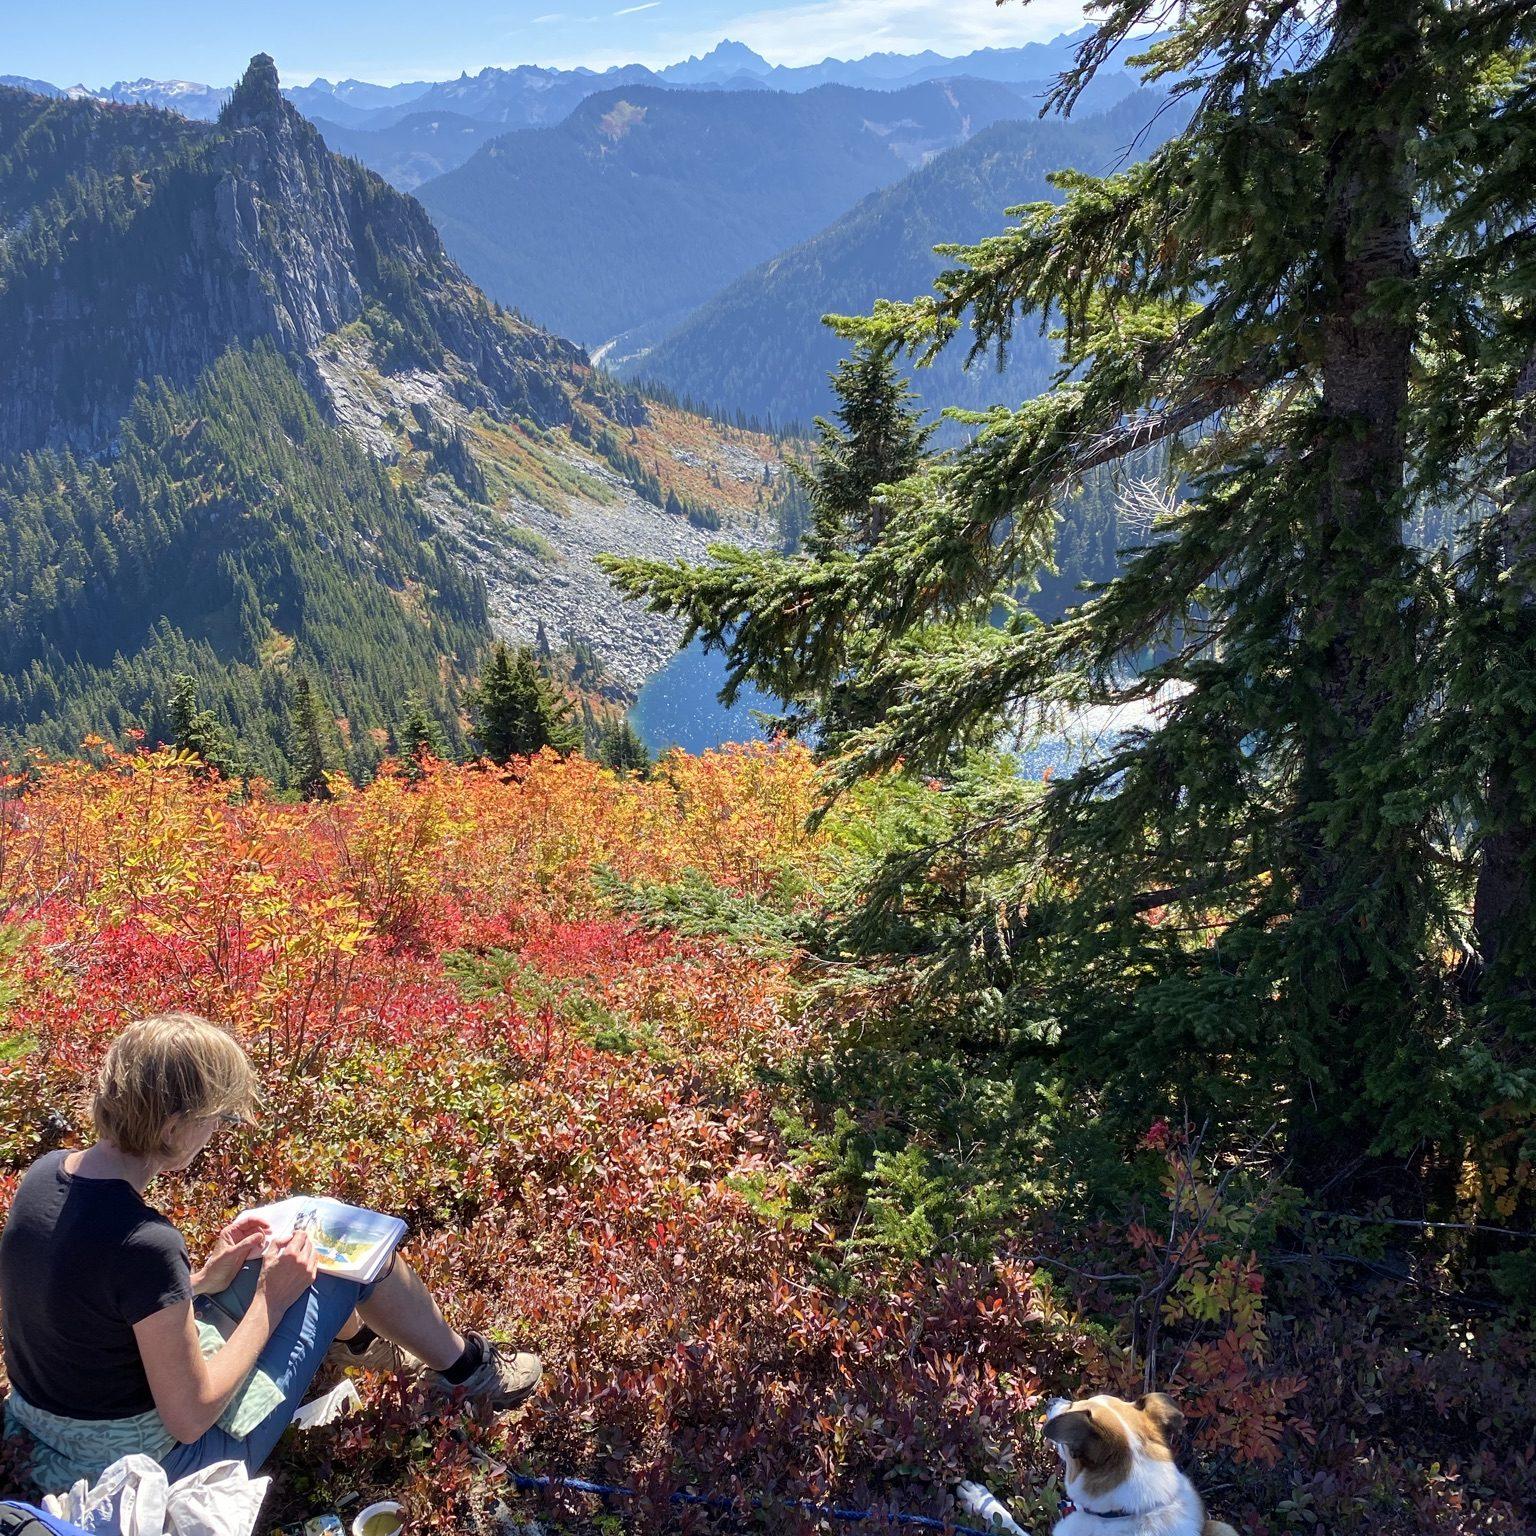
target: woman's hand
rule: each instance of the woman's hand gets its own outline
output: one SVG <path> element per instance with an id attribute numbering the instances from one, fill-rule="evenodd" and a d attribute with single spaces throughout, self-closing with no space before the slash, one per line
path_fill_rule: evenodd
<path id="1" fill-rule="evenodd" d="M 204 1264 L 192 1276 L 194 1295 L 215 1294 L 229 1286 L 245 1263 L 261 1254 L 270 1234 L 270 1228 L 262 1217 L 247 1213 L 239 1216 L 220 1231 Z"/>
<path id="2" fill-rule="evenodd" d="M 270 1252 L 265 1258 L 259 1284 L 265 1294 L 272 1316 L 278 1319 L 313 1284 L 317 1271 L 317 1258 L 312 1240 L 307 1232 L 300 1230 Z"/>

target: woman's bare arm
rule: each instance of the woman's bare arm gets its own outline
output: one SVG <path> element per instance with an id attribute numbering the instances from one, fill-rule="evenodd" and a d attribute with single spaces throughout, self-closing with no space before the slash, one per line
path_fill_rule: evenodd
<path id="1" fill-rule="evenodd" d="M 181 1301 L 142 1320 L 133 1327 L 155 1405 L 168 1431 L 181 1443 L 193 1442 L 216 1423 L 232 1396 L 251 1370 L 277 1321 L 260 1286 L 248 1309 L 222 1348 L 210 1357 L 203 1357 L 191 1301 Z"/>
<path id="2" fill-rule="evenodd" d="M 215 1424 L 238 1387 L 246 1378 L 285 1310 L 302 1296 L 315 1276 L 315 1256 L 312 1241 L 300 1232 L 267 1257 L 249 1307 L 222 1348 L 209 1358 L 202 1355 L 191 1300 L 171 1305 L 133 1325 L 154 1404 L 168 1430 L 181 1444 L 195 1441 Z"/>

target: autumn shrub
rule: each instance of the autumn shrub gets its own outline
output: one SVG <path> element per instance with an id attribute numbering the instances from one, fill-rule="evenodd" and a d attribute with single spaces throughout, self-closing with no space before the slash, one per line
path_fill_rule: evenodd
<path id="1" fill-rule="evenodd" d="M 360 1417 L 283 1443 L 275 1460 L 274 1520 L 385 1493 L 403 1500 L 417 1529 L 490 1530 L 507 1509 L 564 1530 L 825 1530 L 797 1501 L 953 1515 L 953 1482 L 975 1476 L 1010 1496 L 1023 1524 L 1043 1530 L 1055 1509 L 1057 1461 L 1037 1429 L 1046 1399 L 1094 1389 L 1140 1392 L 1150 1369 L 1190 1412 L 1192 1464 L 1216 1507 L 1254 1536 L 1291 1531 L 1520 1531 L 1532 1489 L 1531 1334 L 1506 1310 L 1454 1310 L 1454 1255 L 1404 1246 L 1388 1227 L 1330 1227 L 1298 1203 L 1279 1170 L 1164 1113 L 1132 1131 L 1050 1070 L 1049 1031 L 985 1011 L 936 1008 L 921 982 L 934 924 L 963 927 L 967 869 L 951 862 L 936 886 L 894 873 L 901 942 L 887 964 L 860 949 L 843 894 L 911 817 L 937 825 L 953 811 L 921 783 L 865 792 L 808 831 L 816 783 L 808 754 L 786 745 L 667 757 L 648 781 L 549 754 L 498 769 L 431 764 L 316 804 L 278 803 L 258 783 L 236 792 L 170 754 L 94 747 L 88 760 L 32 763 L 0 797 L 0 1211 L 34 1157 L 87 1135 L 82 1093 L 106 1045 L 130 1018 L 184 1006 L 230 1021 L 252 1048 L 265 1098 L 258 1126 L 214 1141 L 190 1171 L 151 1190 L 196 1251 L 235 1210 L 296 1190 L 320 1190 L 404 1216 L 410 1256 L 455 1318 L 546 1357 L 546 1386 L 520 1417 L 431 1411 L 410 1379 L 368 1376 Z M 584 1477 L 634 1490 L 627 1502 L 515 1488 L 513 1473 Z M 0 1447 L 0 1481 L 18 1484 L 25 1448 Z M 674 1505 L 680 1491 L 736 1503 Z"/>
<path id="2" fill-rule="evenodd" d="M 1138 979 L 1152 954 L 1209 954 L 1218 911 L 1175 927 L 1157 907 L 1137 915 L 1114 968 L 1065 939 L 1045 942 L 1055 891 L 1018 848 L 1036 791 L 1009 764 L 978 757 L 944 783 L 894 773 L 857 789 L 858 819 L 833 825 L 831 892 L 820 929 L 805 930 L 815 1032 L 775 1084 L 776 1117 L 795 1176 L 778 1196 L 793 1213 L 832 1224 L 838 1239 L 814 1259 L 819 1285 L 837 1292 L 847 1272 L 1018 1252 L 1060 1302 L 1103 1331 L 1102 1355 L 1083 1365 L 1071 1390 L 1172 1391 L 1189 1416 L 1188 1463 L 1217 1508 L 1244 1531 L 1529 1531 L 1536 1412 L 1527 1377 L 1536 1331 L 1521 1285 L 1531 1234 L 1509 1229 L 1532 1175 L 1515 1130 L 1491 1115 L 1481 1137 L 1467 1139 L 1459 1188 L 1448 1206 L 1417 1219 L 1386 1199 L 1354 1209 L 1302 1196 L 1275 1148 L 1273 1086 L 1229 1057 L 1203 1058 L 1198 1024 L 1161 1040 L 1138 1016 Z M 1106 1073 L 1102 1059 L 1122 1060 L 1134 1040 L 1135 1073 Z"/>
<path id="3" fill-rule="evenodd" d="M 739 749 L 695 760 L 674 756 L 647 782 L 547 756 L 501 770 L 432 766 L 413 781 L 395 773 L 323 804 L 290 805 L 192 773 L 174 754 L 94 749 L 95 760 L 40 764 L 0 802 L 0 912 L 15 942 L 0 950 L 8 1054 L 0 1068 L 0 1203 L 37 1154 L 84 1137 L 83 1090 L 106 1045 L 133 1016 L 178 1005 L 228 1020 L 249 1043 L 262 1077 L 264 1112 L 251 1132 L 215 1142 L 186 1176 L 155 1187 L 154 1198 L 198 1247 L 234 1209 L 295 1189 L 317 1189 L 404 1215 L 412 1258 L 456 1318 L 542 1352 L 551 1365 L 547 1391 L 514 1427 L 429 1414 L 408 1382 L 372 1380 L 359 1423 L 285 1444 L 279 1462 L 278 1513 L 390 1490 L 446 1530 L 488 1518 L 502 1484 L 482 1457 L 627 1483 L 643 1493 L 634 1518 L 661 1520 L 669 1492 L 688 1484 L 755 1498 L 854 1497 L 942 1510 L 961 1471 L 1004 1477 L 1038 1450 L 1032 1420 L 1046 1361 L 1075 1360 L 1075 1323 L 1035 1296 L 1028 1267 L 1013 1262 L 869 1272 L 861 1288 L 834 1295 L 815 1276 L 832 1228 L 795 1220 L 772 1190 L 796 1176 L 773 1118 L 773 1084 L 810 1037 L 791 954 L 645 920 L 614 893 L 707 885 L 725 900 L 788 918 L 824 877 L 825 837 L 805 830 L 813 783 L 808 756 L 794 748 Z"/>

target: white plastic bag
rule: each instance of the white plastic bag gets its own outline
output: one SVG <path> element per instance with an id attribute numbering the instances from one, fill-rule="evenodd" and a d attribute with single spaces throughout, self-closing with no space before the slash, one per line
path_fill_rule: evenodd
<path id="1" fill-rule="evenodd" d="M 49 1512 L 100 1536 L 251 1536 L 271 1479 L 250 1477 L 243 1462 L 231 1460 L 215 1463 L 170 1485 L 163 1467 L 146 1456 L 137 1453 L 120 1459 L 105 1469 L 95 1486 L 89 1490 L 82 1479 L 66 1494 L 45 1497 L 44 1506 Z"/>
<path id="2" fill-rule="evenodd" d="M 265 1477 L 251 1478 L 243 1461 L 222 1461 L 178 1481 L 171 1487 L 167 1503 L 166 1536 L 252 1536 L 271 1478 Z"/>

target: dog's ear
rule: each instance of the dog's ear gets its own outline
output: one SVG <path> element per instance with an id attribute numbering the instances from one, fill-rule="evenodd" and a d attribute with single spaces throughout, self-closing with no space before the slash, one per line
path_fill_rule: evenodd
<path id="1" fill-rule="evenodd" d="M 1091 1408 L 1069 1409 L 1047 1420 L 1043 1430 L 1045 1436 L 1061 1445 L 1081 1460 L 1090 1459 L 1092 1450 L 1102 1441 L 1101 1431 L 1094 1422 Z"/>
<path id="2" fill-rule="evenodd" d="M 1175 1439 L 1181 1431 L 1185 1422 L 1185 1416 L 1169 1396 L 1160 1392 L 1153 1392 L 1138 1399 L 1135 1406 L 1153 1424 L 1165 1443 L 1171 1448 Z"/>

